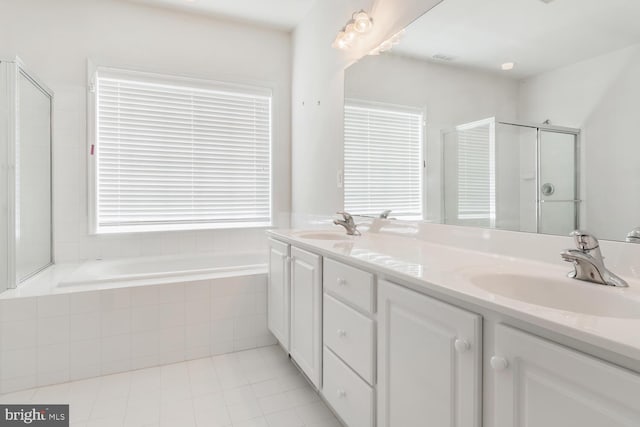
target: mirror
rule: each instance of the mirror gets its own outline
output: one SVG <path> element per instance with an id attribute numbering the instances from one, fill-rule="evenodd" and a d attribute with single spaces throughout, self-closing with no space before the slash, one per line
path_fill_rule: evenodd
<path id="1" fill-rule="evenodd" d="M 603 239 L 624 241 L 629 232 L 640 225 L 640 145 L 635 124 L 640 116 L 640 1 L 627 0 L 445 0 L 407 27 L 400 43 L 382 54 L 366 56 L 345 71 L 344 209 L 357 214 L 375 215 L 386 209 L 392 209 L 391 217 L 520 231 L 565 235 L 580 227 Z"/>

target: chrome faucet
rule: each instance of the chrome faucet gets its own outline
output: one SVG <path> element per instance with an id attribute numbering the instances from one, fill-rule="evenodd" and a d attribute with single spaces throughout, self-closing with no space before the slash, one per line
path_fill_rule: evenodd
<path id="1" fill-rule="evenodd" d="M 354 220 L 352 216 L 348 213 L 343 211 L 339 211 L 336 213 L 343 216 L 343 220 L 336 219 L 332 222 L 336 225 L 340 225 L 344 227 L 348 235 L 358 236 L 362 234 L 357 230 L 357 225 Z"/>
<path id="2" fill-rule="evenodd" d="M 595 236 L 583 231 L 577 230 L 571 233 L 578 249 L 568 249 L 561 252 L 561 256 L 564 261 L 572 262 L 575 270 L 568 273 L 568 277 L 580 280 L 606 285 L 620 287 L 627 287 L 628 285 L 624 280 L 608 270 L 604 264 L 604 259 L 601 253 L 598 240 Z"/>
<path id="3" fill-rule="evenodd" d="M 384 211 L 380 213 L 379 218 L 384 219 L 388 219 L 389 216 L 392 211 L 391 209 L 387 209 L 389 210 L 384 210 Z"/>
<path id="4" fill-rule="evenodd" d="M 626 242 L 640 244 L 640 227 L 637 227 L 632 230 L 626 235 Z"/>

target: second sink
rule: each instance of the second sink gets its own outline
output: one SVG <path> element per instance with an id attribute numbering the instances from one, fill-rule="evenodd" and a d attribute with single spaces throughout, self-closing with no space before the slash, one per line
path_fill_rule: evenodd
<path id="1" fill-rule="evenodd" d="M 560 310 L 602 317 L 629 318 L 640 318 L 640 301 L 624 296 L 615 288 L 571 281 L 570 279 L 557 279 L 540 276 L 530 276 L 513 273 L 481 273 L 468 276 L 469 281 L 476 286 L 494 294 L 528 303 Z"/>

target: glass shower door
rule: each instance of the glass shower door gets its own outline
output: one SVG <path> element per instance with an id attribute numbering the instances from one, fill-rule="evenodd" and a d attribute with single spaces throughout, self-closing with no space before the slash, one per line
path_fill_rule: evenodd
<path id="1" fill-rule="evenodd" d="M 52 263 L 51 163 L 51 95 L 19 68 L 17 75 L 17 127 L 15 151 L 16 173 L 15 206 L 15 230 L 16 234 L 15 259 L 16 279 L 18 283 L 43 269 Z"/>
<path id="2" fill-rule="evenodd" d="M 577 212 L 579 200 L 577 194 L 577 170 L 576 166 L 577 150 L 577 138 L 575 134 L 539 129 L 539 164 L 538 197 L 539 201 L 538 222 L 538 232 L 547 234 L 567 235 L 577 228 Z"/>

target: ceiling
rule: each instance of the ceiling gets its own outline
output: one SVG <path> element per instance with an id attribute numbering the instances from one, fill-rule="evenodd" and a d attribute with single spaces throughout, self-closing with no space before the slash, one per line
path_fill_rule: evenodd
<path id="1" fill-rule="evenodd" d="M 432 60 L 436 54 L 452 58 L 447 64 L 499 71 L 502 63 L 515 62 L 515 68 L 507 73 L 513 78 L 522 78 L 558 68 L 629 46 L 640 42 L 640 0 L 445 0 L 406 28 L 406 36 L 394 49 L 394 53 Z"/>
<path id="2" fill-rule="evenodd" d="M 315 0 L 129 0 L 134 2 L 186 11 L 195 13 L 228 18 L 256 23 L 285 30 L 292 30 L 304 17 L 311 7 Z"/>

